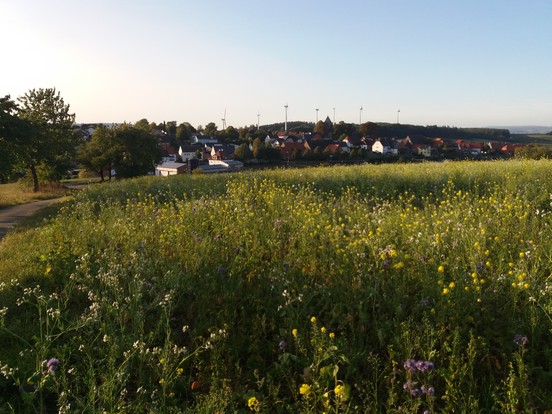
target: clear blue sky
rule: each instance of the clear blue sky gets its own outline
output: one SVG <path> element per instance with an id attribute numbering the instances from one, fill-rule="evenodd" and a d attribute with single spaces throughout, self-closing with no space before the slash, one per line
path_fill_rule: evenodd
<path id="1" fill-rule="evenodd" d="M 315 121 L 317 107 L 320 120 L 335 113 L 337 120 L 358 123 L 362 112 L 362 121 L 395 122 L 400 108 L 400 123 L 459 126 L 522 125 L 552 125 L 552 0 L 233 0 L 1 0 L 0 9 L 1 62 L 0 67 L 0 95 L 20 96 L 32 88 L 56 87 L 80 122 L 134 122 L 142 118 L 155 122 L 176 120 L 196 126 L 214 122 L 221 128 L 225 108 L 227 124 L 237 127 L 256 123 L 259 112 L 261 124 L 284 121 L 284 105 L 288 103 L 288 120 Z"/>

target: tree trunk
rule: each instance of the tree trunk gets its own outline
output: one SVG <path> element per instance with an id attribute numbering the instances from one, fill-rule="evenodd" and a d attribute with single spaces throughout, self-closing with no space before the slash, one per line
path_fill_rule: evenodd
<path id="1" fill-rule="evenodd" d="M 33 165 L 30 165 L 30 167 L 33 179 L 33 190 L 34 192 L 38 192 L 39 190 L 39 184 L 38 177 L 36 169 L 36 167 L 33 163 Z"/>

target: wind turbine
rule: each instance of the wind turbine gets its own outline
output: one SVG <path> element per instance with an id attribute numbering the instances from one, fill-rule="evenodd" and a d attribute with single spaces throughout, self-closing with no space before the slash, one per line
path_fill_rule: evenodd
<path id="1" fill-rule="evenodd" d="M 223 130 L 226 130 L 226 109 L 225 107 L 224 114 L 224 115 L 222 119 L 221 118 L 223 125 Z"/>
<path id="2" fill-rule="evenodd" d="M 258 111 L 257 116 L 257 131 L 259 128 L 260 114 Z"/>

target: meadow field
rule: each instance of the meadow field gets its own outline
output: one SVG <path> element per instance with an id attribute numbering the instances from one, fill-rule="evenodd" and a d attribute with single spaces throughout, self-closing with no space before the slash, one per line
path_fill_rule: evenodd
<path id="1" fill-rule="evenodd" d="M 95 186 L 74 195 L 56 215 L 36 228 L 13 232 L 0 242 L 0 412 L 125 413 L 542 413 L 552 409 L 552 162 L 543 160 L 372 165 L 259 171 L 234 174 L 149 177 Z"/>

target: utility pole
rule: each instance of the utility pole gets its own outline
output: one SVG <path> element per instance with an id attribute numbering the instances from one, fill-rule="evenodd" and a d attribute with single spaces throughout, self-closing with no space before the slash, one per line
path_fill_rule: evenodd
<path id="1" fill-rule="evenodd" d="M 286 136 L 287 134 L 287 115 L 288 105 L 287 102 L 284 106 L 285 110 L 285 123 L 284 130 Z"/>

